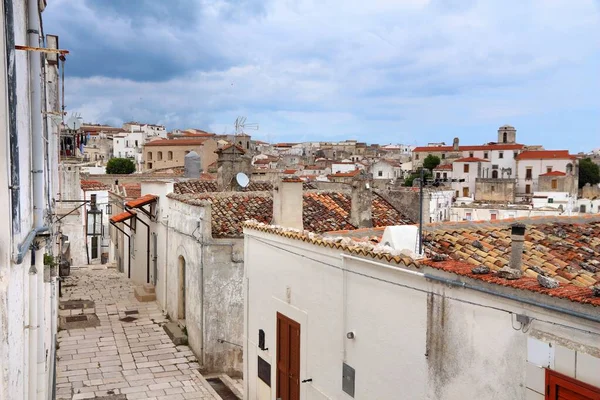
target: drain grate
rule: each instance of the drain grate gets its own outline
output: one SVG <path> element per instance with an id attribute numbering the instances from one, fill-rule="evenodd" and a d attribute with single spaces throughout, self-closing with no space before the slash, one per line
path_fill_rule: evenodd
<path id="1" fill-rule="evenodd" d="M 128 310 L 130 311 L 125 311 L 124 314 L 127 315 L 132 315 L 139 314 L 138 310 Z"/>
<path id="2" fill-rule="evenodd" d="M 67 323 L 76 322 L 87 321 L 88 319 L 87 315 L 77 315 L 75 316 L 69 316 L 65 317 L 65 319 Z"/>
<path id="3" fill-rule="evenodd" d="M 82 309 L 91 308 L 95 307 L 95 302 L 90 300 L 68 300 L 64 301 L 60 301 L 59 308 L 63 310 Z"/>
<path id="4" fill-rule="evenodd" d="M 229 387 L 219 378 L 210 378 L 206 380 L 217 393 L 221 399 L 226 400 L 240 400 Z"/>
<path id="5" fill-rule="evenodd" d="M 131 322 L 137 320 L 137 318 L 129 316 L 126 317 L 118 319 L 123 322 Z"/>

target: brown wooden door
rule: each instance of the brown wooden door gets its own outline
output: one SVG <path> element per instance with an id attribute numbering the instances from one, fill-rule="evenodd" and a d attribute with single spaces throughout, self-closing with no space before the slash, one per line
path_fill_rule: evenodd
<path id="1" fill-rule="evenodd" d="M 300 400 L 300 324 L 277 312 L 277 399 L 286 400 Z"/>
<path id="2" fill-rule="evenodd" d="M 463 187 L 463 197 L 469 197 L 469 188 L 467 187 Z"/>
<path id="3" fill-rule="evenodd" d="M 600 400 L 600 389 L 576 380 L 546 368 L 546 400 Z"/>

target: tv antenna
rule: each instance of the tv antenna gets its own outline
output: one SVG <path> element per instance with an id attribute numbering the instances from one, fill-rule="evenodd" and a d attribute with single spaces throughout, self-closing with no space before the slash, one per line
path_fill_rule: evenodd
<path id="1" fill-rule="evenodd" d="M 242 116 L 238 116 L 235 121 L 234 123 L 235 131 L 235 135 L 245 134 L 244 130 L 256 130 L 260 129 L 258 123 L 248 123 L 246 117 Z"/>

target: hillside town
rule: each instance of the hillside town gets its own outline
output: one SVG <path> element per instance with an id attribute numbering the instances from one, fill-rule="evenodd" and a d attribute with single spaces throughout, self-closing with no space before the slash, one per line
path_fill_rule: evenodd
<path id="1" fill-rule="evenodd" d="M 480 132 L 478 142 L 450 135 L 444 142 L 382 143 L 361 141 L 353 135 L 338 141 L 272 142 L 242 116 L 231 122 L 228 133 L 217 133 L 209 126 L 168 126 L 158 118 L 113 124 L 64 111 L 64 67 L 73 54 L 63 48 L 57 35 L 43 34 L 44 1 L 3 1 L 2 40 L 8 59 L 1 64 L 3 144 L 0 250 L 0 399 L 203 399 L 222 400 L 397 399 L 600 399 L 600 147 L 581 152 L 550 146 L 544 136 L 529 144 L 517 124 Z"/>

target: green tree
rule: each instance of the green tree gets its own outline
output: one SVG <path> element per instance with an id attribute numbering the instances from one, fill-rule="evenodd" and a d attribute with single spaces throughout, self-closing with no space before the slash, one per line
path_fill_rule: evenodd
<path id="1" fill-rule="evenodd" d="M 434 171 L 432 170 L 437 167 L 441 162 L 440 158 L 431 154 L 425 158 L 423 162 L 423 166 L 430 171 Z"/>
<path id="2" fill-rule="evenodd" d="M 136 169 L 135 165 L 132 160 L 125 158 L 113 158 L 108 161 L 106 168 L 106 174 L 129 174 L 134 173 Z"/>
<path id="3" fill-rule="evenodd" d="M 584 159 L 580 160 L 579 165 L 579 189 L 589 183 L 593 185 L 600 183 L 600 167 L 596 164 L 589 158 Z"/>
<path id="4" fill-rule="evenodd" d="M 412 187 L 415 179 L 421 178 L 420 177 L 420 172 L 415 172 L 417 173 L 412 173 L 410 176 L 405 179 L 404 186 L 407 187 Z M 424 171 L 424 185 L 426 180 L 432 177 L 432 174 L 427 171 Z"/>

